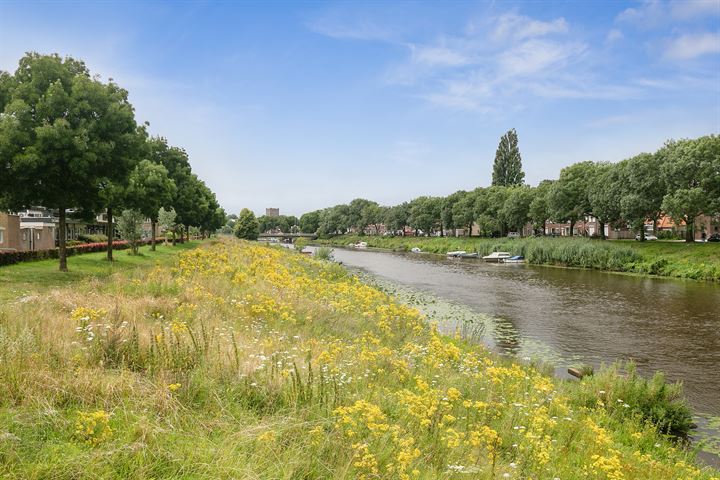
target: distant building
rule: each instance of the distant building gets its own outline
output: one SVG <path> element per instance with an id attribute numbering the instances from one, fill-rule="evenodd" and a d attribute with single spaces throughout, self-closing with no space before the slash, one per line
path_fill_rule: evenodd
<path id="1" fill-rule="evenodd" d="M 19 216 L 0 212 L 0 251 L 16 251 L 21 249 L 20 240 L 20 221 Z"/>
<path id="2" fill-rule="evenodd" d="M 279 208 L 266 208 L 266 213 L 264 214 L 268 217 L 277 217 L 280 215 Z"/>

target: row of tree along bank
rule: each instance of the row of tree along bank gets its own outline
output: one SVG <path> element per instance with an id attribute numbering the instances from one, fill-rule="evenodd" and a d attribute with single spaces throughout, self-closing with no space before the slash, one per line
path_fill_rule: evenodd
<path id="1" fill-rule="evenodd" d="M 140 224 L 146 217 L 152 221 L 152 246 L 161 208 L 165 209 L 164 223 L 174 232 L 173 238 L 187 234 L 191 225 L 208 232 L 214 231 L 225 223 L 225 215 L 211 190 L 192 171 L 187 153 L 180 148 L 169 146 L 164 138 L 148 136 L 147 123 L 137 124 L 133 107 L 128 100 L 128 93 L 110 79 L 106 84 L 91 74 L 83 62 L 69 57 L 30 53 L 21 59 L 15 74 L 0 71 L 0 210 L 16 210 L 34 205 L 41 205 L 58 210 L 59 265 L 62 271 L 67 270 L 66 228 L 67 212 L 87 218 L 101 212 L 107 212 L 107 258 L 111 260 L 115 234 L 113 217 L 116 212 L 123 212 L 123 231 L 135 239 Z"/>
<path id="2" fill-rule="evenodd" d="M 511 130 L 502 139 L 496 155 L 492 186 L 471 191 L 458 191 L 446 197 L 422 196 L 396 206 L 381 206 L 376 202 L 364 199 L 356 199 L 349 203 L 307 213 L 299 218 L 300 231 L 327 237 L 350 232 L 379 232 L 382 228 L 388 232 L 400 234 L 408 228 L 425 235 L 444 235 L 459 228 L 470 234 L 475 224 L 480 236 L 504 236 L 510 231 L 521 231 L 528 223 L 536 233 L 544 234 L 546 222 L 569 223 L 569 231 L 573 232 L 575 224 L 588 218 L 595 218 L 600 226 L 598 233 L 604 239 L 606 225 L 618 228 L 632 228 L 644 237 L 644 224 L 651 219 L 654 225 L 664 215 L 668 215 L 678 225 L 686 225 L 686 241 L 693 241 L 695 220 L 702 215 L 713 217 L 720 223 L 720 137 L 714 135 L 668 142 L 655 153 L 643 153 L 617 163 L 585 161 L 563 168 L 557 180 L 544 180 L 535 187 L 523 184 L 524 176 L 515 131 Z"/>
<path id="3" fill-rule="evenodd" d="M 481 256 L 496 251 L 505 251 L 515 255 L 523 255 L 528 263 L 593 269 L 715 281 L 720 281 L 720 244 L 693 244 L 661 242 L 599 242 L 591 239 L 567 238 L 486 239 L 462 237 L 406 237 L 360 236 L 346 235 L 313 241 L 322 245 L 344 246 L 364 240 L 370 247 L 406 252 L 416 247 L 427 253 L 444 254 L 449 251 L 478 252 Z"/>

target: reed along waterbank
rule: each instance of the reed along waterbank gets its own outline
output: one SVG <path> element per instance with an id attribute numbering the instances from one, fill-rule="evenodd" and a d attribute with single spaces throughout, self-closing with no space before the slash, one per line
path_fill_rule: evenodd
<path id="1" fill-rule="evenodd" d="M 534 367 L 498 357 L 481 346 L 439 334 L 437 328 L 413 308 L 358 280 L 338 265 L 277 248 L 236 241 L 225 241 L 181 253 L 174 265 L 151 265 L 50 290 L 30 301 L 19 297 L 0 306 L 0 389 L 1 413 L 0 472 L 8 478 L 165 478 L 169 477 L 342 478 L 473 478 L 716 478 L 717 471 L 695 466 L 693 454 L 659 430 L 675 433 L 687 423 L 686 407 L 672 399 L 676 389 L 606 373 L 587 381 L 570 383 L 551 378 Z M 674 415 L 652 416 L 659 409 Z"/>
<path id="2" fill-rule="evenodd" d="M 482 256 L 495 251 L 504 251 L 516 255 L 523 255 L 530 264 L 549 265 L 694 279 L 720 282 L 720 243 L 690 243 L 666 241 L 649 241 L 643 242 L 590 239 L 586 238 L 540 237 L 508 239 L 500 239 L 469 237 L 424 237 L 338 236 L 327 239 L 318 239 L 315 243 L 342 247 L 363 241 L 370 247 L 402 251 L 408 251 L 416 247 L 427 253 L 445 254 L 451 251 L 477 252 Z"/>

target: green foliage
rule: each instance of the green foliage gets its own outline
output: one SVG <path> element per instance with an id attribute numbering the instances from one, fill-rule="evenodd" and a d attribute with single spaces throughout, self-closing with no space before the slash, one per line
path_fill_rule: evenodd
<path id="1" fill-rule="evenodd" d="M 496 152 L 495 160 L 493 165 L 492 182 L 492 186 L 516 186 L 523 185 L 524 179 L 524 173 L 522 170 L 522 161 L 518 145 L 518 138 L 515 129 L 511 129 L 502 136 Z"/>
<path id="2" fill-rule="evenodd" d="M 658 156 L 664 159 L 662 167 L 662 173 L 669 190 L 662 200 L 662 209 L 670 214 L 676 223 L 686 222 L 691 228 L 687 229 L 686 241 L 693 242 L 692 229 L 696 217 L 703 213 L 710 214 L 720 212 L 720 136 L 710 135 L 693 140 L 670 141 L 658 152 Z"/>
<path id="3" fill-rule="evenodd" d="M 573 224 L 584 216 L 593 212 L 589 197 L 590 187 L 594 182 L 596 166 L 593 162 L 579 162 L 561 170 L 559 179 L 553 184 L 548 196 L 548 205 L 553 219 L 557 221 L 567 221 Z"/>
<path id="4" fill-rule="evenodd" d="M 290 233 L 293 229 L 298 227 L 300 221 L 294 216 L 287 216 L 283 215 L 275 216 L 268 216 L 264 215 L 259 217 L 258 218 L 259 226 L 261 232 L 266 232 L 270 230 L 278 229 L 284 233 Z M 314 233 L 313 231 L 308 233 Z"/>
<path id="5" fill-rule="evenodd" d="M 613 417 L 620 421 L 628 421 L 637 415 L 644 421 L 654 426 L 659 432 L 676 437 L 686 438 L 692 427 L 693 422 L 691 412 L 682 394 L 682 387 L 680 383 L 667 384 L 663 374 L 658 372 L 650 379 L 644 378 L 637 373 L 636 367 L 632 362 L 624 366 L 617 364 L 594 375 L 583 378 L 582 382 L 581 395 L 578 399 L 579 406 L 594 408 L 601 406 Z"/>
<path id="6" fill-rule="evenodd" d="M 84 242 L 89 243 L 99 243 L 106 242 L 108 238 L 103 234 L 79 234 L 78 239 Z"/>
<path id="7" fill-rule="evenodd" d="M 329 247 L 321 246 L 314 251 L 313 255 L 320 260 L 331 261 L 333 258 L 332 254 L 333 250 Z"/>
<path id="8" fill-rule="evenodd" d="M 0 188 L 9 206 L 36 204 L 60 208 L 62 216 L 67 208 L 95 209 L 103 200 L 103 193 L 108 185 L 122 182 L 136 160 L 138 140 L 133 108 L 129 102 L 127 92 L 112 82 L 106 84 L 91 76 L 83 62 L 67 57 L 29 53 L 20 60 L 18 68 L 12 78 L 3 80 L 4 109 L 0 121 L 0 166 Z M 64 243 L 66 226 L 60 222 L 60 269 L 66 270 Z"/>
<path id="9" fill-rule="evenodd" d="M 117 228 L 122 238 L 128 242 L 131 248 L 133 254 L 137 254 L 139 243 L 142 239 L 142 227 L 146 217 L 140 211 L 129 209 L 125 209 L 117 220 Z"/>
<path id="10" fill-rule="evenodd" d="M 160 207 L 158 214 L 158 221 L 162 229 L 166 231 L 172 231 L 176 226 L 176 219 L 177 215 L 173 207 L 167 211 L 164 207 Z"/>
<path id="11" fill-rule="evenodd" d="M 441 216 L 442 200 L 440 197 L 431 197 L 421 196 L 408 203 L 408 222 L 409 226 L 416 230 L 421 230 L 423 234 L 427 235 L 442 228 L 442 220 Z"/>
<path id="12" fill-rule="evenodd" d="M 320 211 L 312 211 L 314 212 L 309 212 L 302 215 L 299 220 L 299 224 L 301 232 L 315 234 L 320 227 Z"/>
<path id="13" fill-rule="evenodd" d="M 244 208 L 240 213 L 237 221 L 235 225 L 235 236 L 242 239 L 251 240 L 257 240 L 260 232 L 259 227 L 259 223 L 254 214 L 251 210 Z"/>

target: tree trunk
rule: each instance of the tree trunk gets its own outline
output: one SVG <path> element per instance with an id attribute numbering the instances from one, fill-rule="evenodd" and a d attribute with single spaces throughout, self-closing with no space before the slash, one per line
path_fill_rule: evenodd
<path id="1" fill-rule="evenodd" d="M 575 220 L 571 220 L 570 223 L 569 232 L 569 236 L 572 237 L 574 236 L 574 232 Z"/>
<path id="2" fill-rule="evenodd" d="M 156 221 L 153 219 L 151 219 L 151 251 L 155 251 L 156 249 L 156 237 L 155 233 L 156 225 Z"/>
<path id="3" fill-rule="evenodd" d="M 685 239 L 686 243 L 694 243 L 694 224 L 695 218 L 693 217 L 692 219 L 688 218 L 686 220 L 686 226 Z"/>
<path id="4" fill-rule="evenodd" d="M 598 221 L 600 232 L 600 236 L 602 240 L 606 240 L 605 231 L 605 223 L 603 222 Z"/>
<path id="5" fill-rule="evenodd" d="M 59 209 L 59 223 L 58 227 L 59 251 L 59 270 L 63 272 L 68 272 L 67 263 L 66 238 L 66 216 L 65 207 L 61 206 Z"/>
<path id="6" fill-rule="evenodd" d="M 190 241 L 189 230 L 189 226 L 186 226 L 186 238 L 189 243 Z"/>
<path id="7" fill-rule="evenodd" d="M 172 245 L 173 247 L 176 246 L 177 227 L 176 226 L 171 230 L 173 235 L 172 240 Z"/>
<path id="8" fill-rule="evenodd" d="M 112 208 L 108 206 L 107 211 L 107 226 L 106 230 L 107 236 L 107 260 L 113 262 L 113 244 L 114 236 L 113 213 Z"/>

